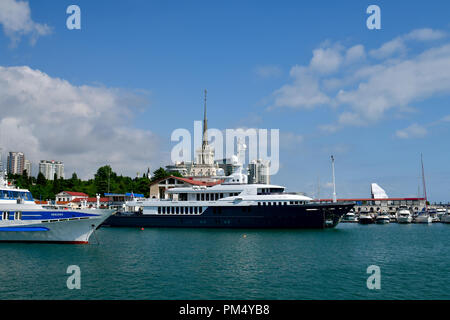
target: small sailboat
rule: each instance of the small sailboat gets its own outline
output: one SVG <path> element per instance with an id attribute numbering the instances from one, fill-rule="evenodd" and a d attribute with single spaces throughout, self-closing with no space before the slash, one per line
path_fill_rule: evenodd
<path id="1" fill-rule="evenodd" d="M 432 223 L 432 218 L 429 213 L 427 197 L 425 179 L 423 161 L 422 153 L 421 155 L 421 159 L 422 177 L 423 189 L 425 201 L 425 207 L 418 215 L 414 220 L 415 223 Z"/>

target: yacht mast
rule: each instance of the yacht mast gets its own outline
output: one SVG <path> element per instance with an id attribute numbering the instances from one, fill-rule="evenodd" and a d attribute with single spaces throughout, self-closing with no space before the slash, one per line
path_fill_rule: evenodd
<path id="1" fill-rule="evenodd" d="M 332 162 L 332 176 L 333 192 L 333 202 L 336 203 L 337 201 L 336 192 L 335 179 L 335 175 L 334 158 L 332 154 L 331 158 Z"/>
<path id="2" fill-rule="evenodd" d="M 205 88 L 204 93 L 204 114 L 203 127 L 202 146 L 202 164 L 206 164 L 206 160 L 204 158 L 206 149 L 208 144 L 207 131 L 207 91 Z"/>
<path id="3" fill-rule="evenodd" d="M 425 201 L 425 206 L 428 211 L 427 199 L 427 196 L 425 180 L 424 169 L 423 160 L 423 156 L 421 152 L 421 161 L 422 177 L 423 189 Z"/>

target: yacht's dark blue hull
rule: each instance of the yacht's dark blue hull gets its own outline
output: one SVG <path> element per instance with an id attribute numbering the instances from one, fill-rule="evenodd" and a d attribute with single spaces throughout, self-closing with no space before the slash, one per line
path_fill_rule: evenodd
<path id="1" fill-rule="evenodd" d="M 332 203 L 328 204 L 315 204 L 284 206 L 237 206 L 209 207 L 200 215 L 178 214 L 151 215 L 141 214 L 116 214 L 109 217 L 103 224 L 103 226 L 119 227 L 178 227 L 187 228 L 192 227 L 199 228 L 331 228 L 336 226 L 340 222 L 341 218 L 353 208 L 354 204 L 349 203 L 341 204 Z"/>

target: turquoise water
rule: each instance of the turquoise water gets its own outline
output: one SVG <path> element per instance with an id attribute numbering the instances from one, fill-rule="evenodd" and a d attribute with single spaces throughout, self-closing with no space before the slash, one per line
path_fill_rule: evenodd
<path id="1" fill-rule="evenodd" d="M 224 230 L 202 229 L 128 229 L 100 228 L 96 233 L 99 245 L 92 236 L 90 245 L 16 244 L 0 244 L 0 299 L 450 299 L 450 225 L 439 224 L 427 225 L 376 225 L 341 224 L 334 230 Z M 366 285 L 367 269 L 371 264 L 381 267 L 381 290 L 369 290 Z M 81 272 L 81 289 L 69 290 L 65 284 L 69 276 L 66 272 L 68 265 L 79 265 Z"/>

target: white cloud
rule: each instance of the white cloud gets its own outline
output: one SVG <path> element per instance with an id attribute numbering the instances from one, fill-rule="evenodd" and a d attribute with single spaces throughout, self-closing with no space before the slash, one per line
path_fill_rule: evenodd
<path id="1" fill-rule="evenodd" d="M 370 75 L 365 81 L 361 81 L 356 89 L 347 91 L 341 90 L 337 96 L 338 103 L 350 105 L 359 115 L 368 120 L 379 120 L 388 109 L 405 106 L 413 102 L 425 99 L 437 94 L 450 94 L 450 45 L 445 45 L 441 47 L 430 49 L 416 57 L 408 60 L 401 60 L 377 72 Z"/>
<path id="2" fill-rule="evenodd" d="M 31 43 L 34 44 L 38 37 L 46 35 L 51 32 L 51 28 L 45 24 L 36 23 L 31 18 L 31 11 L 28 2 L 24 1 L 8 0 L 0 0 L 0 22 L 6 35 L 11 38 L 14 46 L 19 41 L 21 36 L 29 34 Z"/>
<path id="3" fill-rule="evenodd" d="M 383 44 L 380 48 L 376 49 L 370 51 L 370 55 L 375 58 L 382 59 L 384 59 L 393 55 L 399 53 L 401 54 L 406 52 L 407 49 L 403 39 L 401 38 L 397 38 Z"/>
<path id="4" fill-rule="evenodd" d="M 442 39 L 446 37 L 446 33 L 442 31 L 438 30 L 434 30 L 429 28 L 424 28 L 420 29 L 416 29 L 405 35 L 397 37 L 392 40 L 385 43 L 379 48 L 370 51 L 370 55 L 375 58 L 382 59 L 390 57 L 396 54 L 405 54 L 407 51 L 407 47 L 406 42 L 409 41 L 432 41 Z"/>
<path id="5" fill-rule="evenodd" d="M 396 131 L 396 135 L 397 137 L 402 139 L 415 138 L 421 138 L 427 135 L 427 129 L 424 127 L 417 124 L 413 124 L 408 127 L 404 129 Z"/>
<path id="6" fill-rule="evenodd" d="M 355 45 L 347 50 L 346 53 L 345 57 L 345 61 L 347 64 L 356 62 L 357 61 L 364 60 L 366 55 L 365 53 L 365 49 L 363 45 Z"/>
<path id="7" fill-rule="evenodd" d="M 97 168 L 109 163 L 116 172 L 134 176 L 138 172 L 143 173 L 149 165 L 162 163 L 159 148 L 159 138 L 150 131 L 134 128 L 131 123 L 134 114 L 138 112 L 134 106 L 141 98 L 132 93 L 103 87 L 83 86 L 74 86 L 64 79 L 53 78 L 42 72 L 25 67 L 0 67 L 0 146 L 5 151 L 22 151 L 34 164 L 33 170 L 36 175 L 38 160 L 59 160 L 65 162 L 66 176 L 75 171 L 82 177 L 91 177 Z"/>
<path id="8" fill-rule="evenodd" d="M 285 106 L 295 108 L 314 108 L 315 106 L 325 104 L 329 102 L 329 98 L 325 94 L 321 92 L 317 78 L 315 75 L 311 74 L 309 70 L 303 67 L 298 66 L 294 66 L 289 73 L 295 79 L 293 84 L 286 85 L 274 92 L 275 99 L 274 103 L 274 107 L 283 107 Z"/>
<path id="9" fill-rule="evenodd" d="M 310 63 L 310 69 L 324 74 L 331 73 L 337 71 L 341 65 L 343 60 L 339 47 L 330 47 L 326 48 L 318 48 L 313 51 L 313 56 Z"/>
<path id="10" fill-rule="evenodd" d="M 319 126 L 323 131 L 334 132 L 345 126 L 360 126 L 367 125 L 380 120 L 389 112 L 400 114 L 411 111 L 411 104 L 415 104 L 432 97 L 450 94 L 450 44 L 442 43 L 437 44 L 430 41 L 446 38 L 446 33 L 438 30 L 426 29 L 418 29 L 387 42 L 377 49 L 373 50 L 366 57 L 364 45 L 354 45 L 347 49 L 338 44 L 327 43 L 314 51 L 310 64 L 305 66 L 297 65 L 292 68 L 290 74 L 292 78 L 291 83 L 286 84 L 273 93 L 273 107 L 284 107 L 312 109 L 323 104 L 340 111 L 335 123 L 326 124 Z M 427 49 L 411 51 L 405 45 L 411 41 L 422 41 Z"/>
<path id="11" fill-rule="evenodd" d="M 408 40 L 425 41 L 429 41 L 438 40 L 444 38 L 447 34 L 444 32 L 439 30 L 435 30 L 429 28 L 425 28 L 421 29 L 417 29 L 412 31 L 404 37 Z"/>

